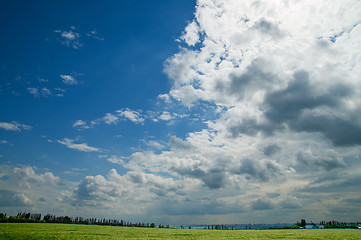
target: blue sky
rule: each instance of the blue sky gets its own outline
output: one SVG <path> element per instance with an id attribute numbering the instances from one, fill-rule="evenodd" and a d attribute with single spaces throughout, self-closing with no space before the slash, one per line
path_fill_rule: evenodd
<path id="1" fill-rule="evenodd" d="M 171 85 L 163 71 L 164 60 L 178 50 L 178 45 L 175 41 L 187 23 L 193 16 L 194 5 L 192 1 L 184 2 L 180 1 L 151 3 L 146 1 L 138 3 L 127 1 L 111 1 L 100 4 L 96 2 L 69 2 L 49 3 L 40 1 L 35 3 L 8 2 L 3 9 L 2 19 L 5 38 L 2 38 L 2 102 L 2 114 L 4 122 L 18 121 L 32 127 L 32 131 L 16 136 L 10 133 L 8 141 L 19 142 L 10 149 L 6 148 L 12 156 L 11 164 L 35 164 L 40 167 L 53 168 L 60 175 L 62 170 L 70 167 L 87 168 L 94 174 L 93 168 L 84 166 L 96 164 L 101 170 L 108 169 L 97 161 L 97 154 L 82 156 L 49 142 L 64 138 L 77 138 L 115 153 L 128 155 L 132 149 L 144 144 L 140 141 L 148 135 L 166 140 L 169 131 L 185 132 L 174 128 L 163 130 L 164 124 L 154 124 L 148 127 L 125 122 L 119 125 L 100 126 L 92 131 L 78 131 L 71 126 L 79 119 L 91 121 L 104 117 L 105 113 L 127 108 L 144 111 L 163 111 L 165 106 L 157 101 L 157 96 L 168 91 Z M 62 76 L 74 79 L 74 84 L 65 82 Z M 46 155 L 53 160 L 41 159 Z M 22 159 L 31 157 L 26 162 Z"/>
<path id="2" fill-rule="evenodd" d="M 12 214 L 23 211 L 90 217 L 107 217 L 127 220 L 175 224 L 190 224 L 294 222 L 302 218 L 315 221 L 324 220 L 356 221 L 361 218 L 360 211 L 361 99 L 360 71 L 361 7 L 358 1 L 307 2 L 287 1 L 227 1 L 209 0 L 175 1 L 57 1 L 5 1 L 1 2 L 0 75 L 0 211 Z"/>

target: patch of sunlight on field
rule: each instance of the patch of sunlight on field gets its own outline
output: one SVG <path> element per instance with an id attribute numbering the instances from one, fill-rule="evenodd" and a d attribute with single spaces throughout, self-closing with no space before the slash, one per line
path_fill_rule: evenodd
<path id="1" fill-rule="evenodd" d="M 0 223 L 0 239 L 267 239 L 311 239 L 328 240 L 330 239 L 361 240 L 361 230 L 353 229 L 343 229 L 295 230 L 238 230 L 232 231 L 222 230 L 200 230 L 178 229 L 159 229 L 118 227 L 104 226 L 76 225 L 54 224 L 17 223 L 16 223 Z"/>

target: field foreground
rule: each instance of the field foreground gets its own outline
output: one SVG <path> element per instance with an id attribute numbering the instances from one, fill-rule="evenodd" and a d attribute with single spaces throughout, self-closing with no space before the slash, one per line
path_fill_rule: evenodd
<path id="1" fill-rule="evenodd" d="M 331 229 L 309 230 L 302 229 L 300 230 L 236 230 L 232 231 L 222 230 L 200 230 L 178 229 L 161 229 L 117 227 L 105 226 L 75 225 L 56 224 L 14 223 L 2 223 L 0 226 L 0 239 L 320 239 L 348 239 L 361 240 L 361 230 L 353 229 Z"/>

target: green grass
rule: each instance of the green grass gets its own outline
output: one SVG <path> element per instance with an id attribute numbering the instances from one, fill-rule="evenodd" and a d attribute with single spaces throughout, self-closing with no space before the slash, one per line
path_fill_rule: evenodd
<path id="1" fill-rule="evenodd" d="M 222 230 L 210 230 L 168 229 L 159 229 L 118 227 L 104 226 L 74 225 L 52 224 L 22 223 L 2 223 L 0 226 L 0 239 L 266 239 L 317 239 L 321 240 L 338 239 L 350 239 L 361 240 L 361 230 L 353 229 L 333 229 L 307 230 L 303 229 L 299 230 L 238 230 L 232 231 Z"/>

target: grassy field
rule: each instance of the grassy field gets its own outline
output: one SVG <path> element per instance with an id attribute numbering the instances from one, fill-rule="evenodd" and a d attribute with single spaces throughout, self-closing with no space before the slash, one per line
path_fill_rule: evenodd
<path id="1" fill-rule="evenodd" d="M 320 239 L 348 239 L 361 240 L 361 230 L 351 229 L 342 229 L 304 230 L 240 230 L 232 231 L 222 230 L 210 230 L 168 229 L 158 229 L 117 227 L 105 226 L 73 225 L 54 224 L 16 223 L 0 223 L 0 239 Z"/>

